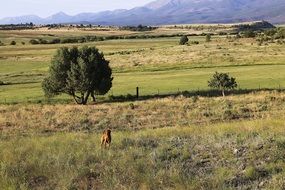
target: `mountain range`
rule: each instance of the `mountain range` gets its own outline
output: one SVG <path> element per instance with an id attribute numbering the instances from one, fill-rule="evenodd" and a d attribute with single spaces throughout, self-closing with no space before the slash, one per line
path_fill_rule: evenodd
<path id="1" fill-rule="evenodd" d="M 285 23 L 285 0 L 157 0 L 141 7 L 137 7 L 128 10 L 124 9 L 94 13 L 81 13 L 73 16 L 60 12 L 51 16 L 46 18 L 42 18 L 35 15 L 29 15 L 17 17 L 12 17 L 0 19 L 0 24 L 15 24 L 32 22 L 36 24 L 53 24 L 57 23 L 80 24 L 120 25 L 136 25 L 140 24 L 147 25 L 182 24 L 190 23 L 227 23 L 251 21 L 264 20 L 274 23 Z"/>

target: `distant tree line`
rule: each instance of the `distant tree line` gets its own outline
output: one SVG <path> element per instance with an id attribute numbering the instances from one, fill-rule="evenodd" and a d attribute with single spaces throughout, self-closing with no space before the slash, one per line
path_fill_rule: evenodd
<path id="1" fill-rule="evenodd" d="M 65 38 L 61 39 L 59 38 L 55 38 L 50 40 L 42 39 L 32 39 L 30 40 L 30 44 L 34 45 L 41 44 L 56 44 L 79 43 L 91 42 L 100 41 L 110 40 L 123 39 L 139 39 L 158 38 L 175 37 L 184 36 L 181 34 L 166 35 L 162 34 L 164 35 L 137 35 L 119 36 L 113 36 L 115 35 L 107 36 L 87 36 L 79 37 Z"/>
<path id="2" fill-rule="evenodd" d="M 29 29 L 33 29 L 34 27 L 34 25 L 31 21 L 30 23 L 20 24 L 12 24 L 4 25 L 0 25 L 0 30 L 20 30 Z"/>
<path id="3" fill-rule="evenodd" d="M 206 30 L 211 31 L 215 31 L 219 29 L 221 29 L 219 30 L 225 29 L 225 30 L 229 28 L 229 27 L 224 25 L 218 24 L 216 25 L 179 25 L 169 26 L 165 28 L 174 29 L 185 29 L 190 30 L 201 31 Z"/>
<path id="4" fill-rule="evenodd" d="M 147 26 L 139 25 L 137 26 L 124 26 L 120 27 L 120 30 L 124 30 L 135 31 L 141 31 L 139 32 L 147 31 L 151 31 L 157 29 L 158 27 Z"/>

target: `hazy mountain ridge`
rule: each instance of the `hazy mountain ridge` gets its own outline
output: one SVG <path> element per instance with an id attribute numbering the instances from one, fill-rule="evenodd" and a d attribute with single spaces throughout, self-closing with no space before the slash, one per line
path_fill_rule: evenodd
<path id="1" fill-rule="evenodd" d="M 128 10 L 123 10 L 107 11 L 96 13 L 83 13 L 72 16 L 66 14 L 62 12 L 58 13 L 47 18 L 43 18 L 33 15 L 0 19 L 0 24 L 13 24 L 31 22 L 38 24 L 65 23 L 88 23 L 108 25 L 135 25 L 142 24 L 149 25 L 195 23 L 223 23 L 260 20 L 267 20 L 274 23 L 285 23 L 285 0 L 270 0 L 272 1 L 264 0 L 157 0 L 142 7 L 138 7 Z"/>

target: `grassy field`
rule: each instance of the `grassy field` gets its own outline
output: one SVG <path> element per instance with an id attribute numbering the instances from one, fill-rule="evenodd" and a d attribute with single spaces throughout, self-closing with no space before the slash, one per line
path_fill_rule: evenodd
<path id="1" fill-rule="evenodd" d="M 40 105 L 36 104 L 18 105 L 1 105 L 0 110 L 1 114 L 0 119 L 1 134 L 0 139 L 0 189 L 7 189 L 176 189 L 283 189 L 285 173 L 284 168 L 284 113 L 285 97 L 284 93 L 272 92 L 262 92 L 248 95 L 229 96 L 225 99 L 221 98 L 188 98 L 180 97 L 134 102 L 105 104 L 93 106 L 61 105 Z M 107 127 L 112 129 L 113 141 L 109 150 L 100 149 L 100 135 L 102 130 Z"/>
<path id="2" fill-rule="evenodd" d="M 209 26 L 202 30 L 200 26 L 194 26 L 190 30 L 172 26 L 164 26 L 155 31 L 143 32 L 122 31 L 115 28 L 105 30 L 61 29 L 51 29 L 43 28 L 35 30 L 0 31 L 0 41 L 4 42 L 5 46 L 0 46 L 0 80 L 8 85 L 0 85 L 0 190 L 26 190 L 61 189 L 78 190 L 105 189 L 254 189 L 284 189 L 285 185 L 284 155 L 285 145 L 284 131 L 285 123 L 285 44 L 265 43 L 261 45 L 254 39 L 228 37 L 215 35 L 207 44 L 204 36 L 191 36 L 189 45 L 179 46 L 179 37 L 169 37 L 149 39 L 130 39 L 110 40 L 76 44 L 30 45 L 28 40 L 36 38 L 50 39 L 94 35 L 101 36 L 181 34 L 211 32 L 217 25 Z M 51 59 L 58 48 L 65 46 L 82 46 L 84 45 L 95 46 L 101 50 L 110 62 L 114 77 L 113 87 L 107 95 L 100 97 L 98 102 L 83 106 L 75 105 L 69 96 L 63 95 L 49 100 L 45 98 L 41 89 L 41 82 L 47 74 Z M 229 73 L 238 80 L 238 90 L 224 98 L 216 96 L 215 91 L 208 91 L 207 82 L 215 71 Z M 100 135 L 105 128 L 112 129 L 112 145 L 108 150 L 102 150 L 100 146 Z M 134 95 L 136 86 L 140 87 L 141 100 L 133 101 L 127 94 Z M 8 45 L 12 40 L 17 42 L 16 46 Z M 230 25 L 218 29 L 232 29 Z M 122 99 L 117 99 L 120 95 L 124 95 Z M 200 44 L 190 43 L 196 41 Z"/>
<path id="3" fill-rule="evenodd" d="M 113 69 L 114 77 L 114 84 L 112 89 L 108 95 L 119 95 L 134 94 L 135 87 L 140 86 L 142 95 L 175 93 L 173 92 L 188 90 L 208 89 L 207 82 L 212 74 L 216 71 L 223 72 L 228 72 L 236 78 L 239 84 L 239 88 L 249 88 L 253 89 L 264 88 L 283 88 L 285 85 L 284 71 L 285 73 L 285 46 L 272 43 L 262 46 L 258 46 L 254 39 L 239 39 L 235 40 L 226 38 L 222 36 L 215 36 L 210 43 L 205 43 L 205 37 L 201 36 L 190 37 L 190 41 L 198 41 L 199 45 L 179 46 L 178 44 L 179 38 L 175 37 L 169 38 L 148 39 L 108 40 L 109 41 L 87 43 L 83 45 L 96 46 L 102 51 L 110 62 Z M 15 46 L 8 45 L 0 47 L 0 80 L 10 84 L 10 85 L 0 87 L 0 94 L 1 98 L 0 103 L 12 103 L 45 101 L 41 87 L 41 81 L 46 76 L 51 59 L 57 48 L 64 46 L 72 46 L 77 45 L 81 46 L 84 44 L 73 44 L 39 45 L 19 44 Z M 64 31 L 52 31 L 44 30 L 42 31 L 16 31 L 9 34 L 5 31 L 0 31 L 1 41 L 12 40 L 15 36 L 20 39 L 25 39 L 31 34 L 47 36 L 56 34 L 60 37 L 65 35 Z M 79 31 L 73 31 L 73 35 L 68 31 L 71 36 L 81 35 L 88 35 L 90 31 Z M 54 101 L 65 100 L 70 100 L 65 96 L 61 96 Z M 126 31 L 113 31 L 122 34 L 128 35 Z"/>

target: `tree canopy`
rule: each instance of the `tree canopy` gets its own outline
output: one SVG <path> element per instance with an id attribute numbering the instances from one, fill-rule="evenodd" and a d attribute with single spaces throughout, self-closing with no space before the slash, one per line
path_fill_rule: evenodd
<path id="1" fill-rule="evenodd" d="M 225 96 L 225 90 L 229 90 L 233 89 L 237 87 L 237 83 L 235 78 L 231 77 L 230 77 L 228 73 L 221 73 L 215 72 L 215 73 L 208 83 L 208 85 L 209 87 L 218 89 L 222 91 L 222 95 Z"/>
<path id="2" fill-rule="evenodd" d="M 183 35 L 180 39 L 179 45 L 180 44 L 181 45 L 185 45 L 189 40 L 187 36 L 185 35 Z"/>
<path id="3" fill-rule="evenodd" d="M 86 104 L 90 95 L 95 102 L 95 95 L 104 95 L 111 89 L 112 85 L 112 71 L 109 65 L 109 61 L 105 60 L 103 53 L 100 53 L 98 49 L 94 47 L 89 47 L 85 46 L 79 49 L 77 47 L 69 48 L 65 47 L 58 49 L 51 62 L 51 65 L 49 71 L 49 75 L 44 79 L 42 83 L 42 87 L 46 96 L 50 97 L 64 93 L 69 95 L 73 97 L 75 101 L 79 104 Z"/>

